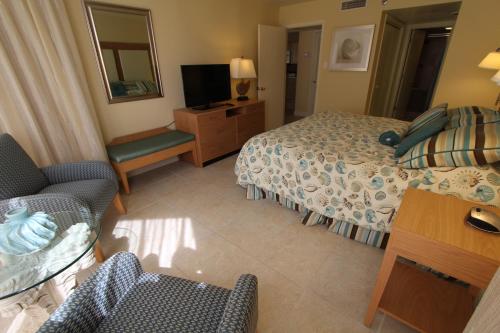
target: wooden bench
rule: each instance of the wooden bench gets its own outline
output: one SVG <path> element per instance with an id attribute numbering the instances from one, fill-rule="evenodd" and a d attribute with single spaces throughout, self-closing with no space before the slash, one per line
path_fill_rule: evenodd
<path id="1" fill-rule="evenodd" d="M 124 136 L 113 139 L 107 147 L 107 151 L 112 165 L 122 181 L 125 193 L 130 194 L 130 189 L 127 176 L 127 172 L 137 169 L 183 154 L 190 154 L 190 158 L 196 166 L 198 162 L 198 157 L 196 152 L 195 135 L 175 130 L 170 130 L 164 127 L 154 129 Z"/>

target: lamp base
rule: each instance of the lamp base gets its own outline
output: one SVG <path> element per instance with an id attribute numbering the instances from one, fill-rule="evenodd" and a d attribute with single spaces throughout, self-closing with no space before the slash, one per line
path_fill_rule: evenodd
<path id="1" fill-rule="evenodd" d="M 248 91 L 250 87 L 250 80 L 245 81 L 242 79 L 236 86 L 236 90 L 239 95 L 245 95 Z"/>
<path id="2" fill-rule="evenodd" d="M 241 95 L 237 97 L 237 100 L 240 101 L 244 101 L 249 100 L 249 97 L 247 96 Z"/>

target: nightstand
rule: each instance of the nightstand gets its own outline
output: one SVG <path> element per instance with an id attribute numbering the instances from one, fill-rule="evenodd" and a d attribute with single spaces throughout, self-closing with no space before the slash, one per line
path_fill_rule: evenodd
<path id="1" fill-rule="evenodd" d="M 474 310 L 475 300 L 479 290 L 487 287 L 500 264 L 500 236 L 479 231 L 465 224 L 465 219 L 472 207 L 479 206 L 492 211 L 500 215 L 500 209 L 488 207 L 451 197 L 410 188 L 406 192 L 396 217 L 364 322 L 366 326 L 371 326 L 377 309 L 421 332 L 462 332 Z M 418 269 L 416 265 L 408 264 L 397 260 L 398 256 L 421 264 L 470 284 L 469 287 L 439 278 L 432 273 Z"/>

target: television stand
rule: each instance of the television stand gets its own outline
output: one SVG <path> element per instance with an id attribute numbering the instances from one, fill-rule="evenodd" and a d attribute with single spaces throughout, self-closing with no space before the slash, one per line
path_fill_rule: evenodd
<path id="1" fill-rule="evenodd" d="M 198 156 L 197 166 L 202 167 L 204 163 L 240 149 L 245 143 L 249 139 L 265 130 L 265 108 L 264 101 L 252 100 L 243 101 L 231 100 L 208 110 L 199 110 L 192 108 L 186 108 L 175 110 L 174 114 L 176 129 L 185 132 L 195 134 L 196 148 Z M 193 162 L 188 156 L 181 157 L 187 160 Z"/>
<path id="2" fill-rule="evenodd" d="M 191 108 L 194 110 L 202 111 L 211 109 L 212 108 L 216 107 L 218 106 L 211 104 L 213 105 L 208 104 L 210 105 L 204 105 L 193 107 Z"/>
<path id="3" fill-rule="evenodd" d="M 208 104 L 194 107 L 191 109 L 201 111 L 208 110 L 224 106 L 234 106 L 234 104 L 230 103 L 216 103 L 212 104 Z"/>

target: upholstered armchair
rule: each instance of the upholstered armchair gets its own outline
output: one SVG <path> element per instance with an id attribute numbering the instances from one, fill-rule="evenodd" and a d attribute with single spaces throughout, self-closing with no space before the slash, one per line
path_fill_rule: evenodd
<path id="1" fill-rule="evenodd" d="M 8 134 L 0 134 L 0 222 L 8 210 L 20 206 L 27 206 L 30 211 L 43 211 L 49 214 L 66 210 L 78 211 L 93 221 L 99 222 L 110 203 L 114 201 L 116 207 L 120 213 L 126 213 L 118 192 L 118 183 L 117 178 L 112 168 L 108 163 L 100 161 L 85 161 L 74 163 L 68 163 L 39 168 L 17 142 Z M 95 250 L 96 259 L 101 262 L 104 258 L 98 244 Z"/>
<path id="2" fill-rule="evenodd" d="M 109 259 L 64 302 L 40 328 L 39 333 L 64 332 L 145 332 L 236 333 L 255 332 L 257 321 L 258 293 L 256 276 L 247 274 L 241 275 L 233 290 L 165 275 L 143 272 L 137 257 L 133 253 L 120 252 Z"/>

